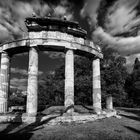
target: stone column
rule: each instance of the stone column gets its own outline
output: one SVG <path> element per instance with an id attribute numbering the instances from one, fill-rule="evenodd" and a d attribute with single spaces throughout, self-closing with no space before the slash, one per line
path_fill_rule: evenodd
<path id="1" fill-rule="evenodd" d="M 113 105 L 112 96 L 110 94 L 106 99 L 106 109 L 111 110 L 113 110 Z"/>
<path id="2" fill-rule="evenodd" d="M 66 112 L 72 114 L 74 111 L 74 54 L 73 50 L 68 50 L 66 51 L 65 60 L 65 104 L 64 102 L 65 106 Z"/>
<path id="3" fill-rule="evenodd" d="M 9 79 L 10 63 L 10 57 L 9 57 L 7 52 L 2 52 L 1 57 L 1 63 L 0 78 L 0 113 L 6 113 L 8 110 L 8 99 L 9 85 L 10 81 Z"/>
<path id="4" fill-rule="evenodd" d="M 102 109 L 101 104 L 101 88 L 100 73 L 100 59 L 96 59 L 92 61 L 94 62 L 92 64 L 93 70 L 93 108 L 95 112 L 95 113 L 100 114 Z"/>
<path id="5" fill-rule="evenodd" d="M 28 116 L 36 116 L 37 112 L 37 106 L 38 94 L 37 96 L 38 92 L 38 52 L 36 48 L 32 47 L 31 49 L 30 47 L 29 56 L 29 62 L 28 75 L 28 79 L 27 94 L 27 107 L 26 112 Z"/>

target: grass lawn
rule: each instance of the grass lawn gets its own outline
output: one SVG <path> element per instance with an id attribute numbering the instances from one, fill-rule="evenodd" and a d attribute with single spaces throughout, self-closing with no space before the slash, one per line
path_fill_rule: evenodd
<path id="1" fill-rule="evenodd" d="M 119 108 L 117 108 L 118 112 L 122 118 L 120 119 L 114 117 L 108 118 L 102 120 L 98 120 L 96 121 L 83 124 L 65 124 L 61 125 L 51 126 L 44 124 L 33 124 L 29 125 L 21 124 L 14 124 L 10 123 L 6 124 L 0 124 L 0 140 L 8 140 L 6 139 L 15 140 L 23 140 L 21 139 L 28 140 L 140 140 L 140 109 Z"/>

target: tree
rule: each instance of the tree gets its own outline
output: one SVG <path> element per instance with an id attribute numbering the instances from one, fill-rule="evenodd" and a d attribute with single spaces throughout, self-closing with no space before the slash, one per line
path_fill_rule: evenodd
<path id="1" fill-rule="evenodd" d="M 9 102 L 8 106 L 21 106 L 26 105 L 26 97 L 21 93 L 23 92 L 19 90 L 15 88 L 16 89 L 10 89 L 9 98 Z"/>
<path id="2" fill-rule="evenodd" d="M 74 79 L 75 85 L 74 83 L 75 97 L 75 102 L 76 104 L 80 104 L 83 103 L 81 104 L 91 105 L 92 103 L 92 61 L 89 59 L 84 57 L 78 56 L 76 56 L 75 59 L 75 72 L 74 76 L 75 80 Z"/>
<path id="3" fill-rule="evenodd" d="M 104 103 L 106 96 L 111 95 L 114 97 L 114 105 L 117 106 L 126 106 L 128 99 L 127 93 L 126 93 L 124 88 L 125 82 L 127 75 L 127 73 L 125 65 L 126 61 L 124 57 L 121 57 L 118 53 L 111 49 L 108 49 L 104 48 L 103 50 L 104 58 L 101 62 L 101 73 L 102 93 L 102 98 Z M 76 104 L 80 104 L 82 103 L 86 105 L 92 105 L 92 59 L 90 59 L 83 57 L 79 56 L 75 56 L 74 77 L 75 78 L 74 83 L 74 91 L 75 89 L 74 99 Z M 49 74 L 46 76 L 44 84 L 40 85 L 39 98 L 39 102 L 45 105 L 46 104 L 64 105 L 64 90 L 65 70 L 65 66 L 63 63 L 60 67 L 55 70 L 53 75 Z"/>
<path id="4" fill-rule="evenodd" d="M 128 93 L 130 99 L 134 106 L 140 106 L 140 93 L 139 95 L 140 91 L 140 62 L 138 58 L 136 58 L 134 64 L 133 70 L 131 74 L 129 74 L 126 81 L 125 88 Z"/>
<path id="5" fill-rule="evenodd" d="M 125 58 L 119 55 L 118 54 L 118 53 L 111 49 L 108 49 L 104 48 L 103 50 L 104 58 L 101 63 L 101 76 L 102 90 L 103 102 L 108 95 L 109 95 L 113 96 L 114 100 L 114 102 L 113 100 L 115 106 L 125 106 L 126 101 L 127 97 L 127 94 L 124 89 L 125 82 L 127 75 L 127 71 L 125 66 L 126 60 Z"/>

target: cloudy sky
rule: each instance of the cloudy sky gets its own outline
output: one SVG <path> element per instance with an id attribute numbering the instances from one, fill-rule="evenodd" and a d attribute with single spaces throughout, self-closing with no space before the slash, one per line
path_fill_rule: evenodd
<path id="1" fill-rule="evenodd" d="M 81 27 L 88 31 L 88 38 L 95 42 L 99 42 L 105 45 L 102 46 L 114 49 L 121 55 L 125 56 L 127 59 L 127 64 L 130 68 L 133 62 L 136 57 L 140 57 L 140 38 L 139 34 L 140 34 L 139 30 L 140 24 L 140 0 L 80 0 L 0 0 L 0 43 L 3 43 L 7 41 L 15 40 L 23 37 L 27 35 L 27 30 L 24 23 L 26 17 L 31 17 L 34 12 L 38 16 L 42 17 L 47 16 L 49 12 L 55 17 L 61 18 L 65 15 L 68 20 L 78 21 Z M 18 87 L 19 89 L 26 90 L 27 80 L 28 58 L 28 54 L 21 54 L 13 57 L 11 64 L 11 87 Z M 64 55 L 52 52 L 53 53 L 44 52 L 46 53 L 40 53 L 39 58 L 39 70 L 40 82 L 42 82 L 41 78 L 46 72 L 52 71 L 62 63 L 64 63 Z"/>

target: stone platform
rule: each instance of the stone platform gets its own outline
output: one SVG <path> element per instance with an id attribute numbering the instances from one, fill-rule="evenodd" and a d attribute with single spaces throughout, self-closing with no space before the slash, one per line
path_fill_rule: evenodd
<path id="1" fill-rule="evenodd" d="M 75 113 L 72 115 L 67 114 L 59 115 L 61 114 L 56 114 L 44 115 L 46 116 L 39 115 L 36 117 L 32 116 L 28 116 L 24 114 L 10 114 L 0 115 L 0 123 L 14 122 L 27 123 L 31 124 L 32 123 L 40 123 L 44 125 L 54 125 L 68 123 L 83 123 L 90 122 L 101 119 L 112 117 L 117 115 L 117 112 L 114 110 L 110 111 L 103 111 L 102 114 L 96 115 L 98 114 L 81 114 Z"/>

